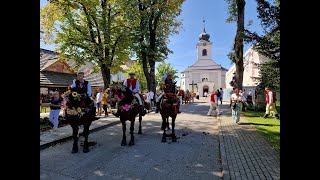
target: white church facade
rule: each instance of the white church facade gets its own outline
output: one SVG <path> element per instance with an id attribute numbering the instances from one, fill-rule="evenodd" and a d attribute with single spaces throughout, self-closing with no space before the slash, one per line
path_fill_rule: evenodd
<path id="1" fill-rule="evenodd" d="M 199 36 L 199 40 L 196 45 L 197 51 L 197 61 L 191 66 L 190 66 L 185 70 L 181 72 L 181 77 L 180 86 L 184 91 L 188 90 L 190 91 L 199 92 L 199 96 L 202 97 L 204 96 L 205 92 L 210 93 L 220 88 L 225 88 L 225 81 L 226 73 L 228 70 L 224 68 L 220 65 L 216 63 L 212 60 L 212 47 L 213 43 L 209 41 L 210 35 L 206 33 L 205 28 L 204 28 L 202 33 Z"/>
<path id="2" fill-rule="evenodd" d="M 258 64 L 264 63 L 268 61 L 268 59 L 259 53 L 251 47 L 244 53 L 243 60 L 244 65 L 243 80 L 243 87 L 254 87 L 258 85 L 259 83 L 257 79 L 255 78 L 260 76 L 260 73 L 258 68 Z M 232 86 L 231 88 L 230 83 L 234 74 L 236 70 L 235 64 L 233 64 L 226 74 L 226 88 L 228 89 L 232 89 Z"/>

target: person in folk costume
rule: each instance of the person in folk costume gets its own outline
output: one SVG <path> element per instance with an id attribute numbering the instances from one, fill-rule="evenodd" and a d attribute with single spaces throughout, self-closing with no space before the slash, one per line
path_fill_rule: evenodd
<path id="1" fill-rule="evenodd" d="M 220 107 L 218 103 L 219 102 L 218 89 L 216 92 L 211 94 L 210 97 L 210 108 L 207 114 L 209 116 L 211 116 L 213 110 L 217 112 L 217 115 L 220 115 Z"/>
<path id="2" fill-rule="evenodd" d="M 139 105 L 143 110 L 142 112 L 144 116 L 145 114 L 144 106 L 142 102 L 142 101 L 138 92 L 140 87 L 138 79 L 134 78 L 135 74 L 134 72 L 129 72 L 129 74 L 130 78 L 126 79 L 123 84 L 125 86 L 131 90 L 133 94 L 138 100 Z M 116 113 L 113 113 L 114 116 L 119 117 L 120 115 L 120 113 L 118 113 L 122 110 L 120 110 L 120 106 L 119 105 L 118 110 Z"/>
<path id="3" fill-rule="evenodd" d="M 76 88 L 76 91 L 79 93 L 87 93 L 89 98 L 92 100 L 90 97 L 92 96 L 92 89 L 90 83 L 88 81 L 84 80 L 84 72 L 78 72 L 77 75 L 77 79 L 75 79 L 70 87 L 70 89 L 72 89 Z M 95 117 L 96 120 L 100 118 L 96 117 Z"/>
<path id="4" fill-rule="evenodd" d="M 162 78 L 164 80 L 164 84 L 171 84 L 173 82 L 172 77 L 172 73 L 168 72 L 170 73 L 166 73 Z M 160 108 L 160 100 L 164 94 L 164 90 L 157 98 L 156 101 L 157 109 L 159 112 Z M 183 99 L 180 99 L 180 103 L 178 103 L 177 107 L 178 111 L 176 112 L 181 113 L 180 108 L 180 104 L 182 100 Z"/>
<path id="5" fill-rule="evenodd" d="M 266 95 L 266 100 L 267 104 L 266 105 L 266 111 L 264 116 L 262 117 L 266 118 L 268 117 L 270 113 L 274 114 L 277 119 L 279 119 L 279 117 L 278 113 L 276 109 L 276 93 L 269 88 L 270 87 L 265 87 Z"/>

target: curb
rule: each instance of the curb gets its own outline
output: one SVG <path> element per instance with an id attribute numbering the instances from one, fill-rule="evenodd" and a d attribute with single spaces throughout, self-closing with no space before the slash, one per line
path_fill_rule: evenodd
<path id="1" fill-rule="evenodd" d="M 40 150 L 43 150 L 55 145 L 59 143 L 60 143 L 64 142 L 68 140 L 72 140 L 72 135 L 59 139 L 53 141 L 42 145 L 40 145 Z M 121 121 L 115 121 L 117 122 L 112 122 L 108 124 L 102 126 L 89 130 L 89 133 L 97 132 L 97 131 L 113 126 L 121 123 Z M 79 137 L 84 135 L 82 131 L 80 134 L 79 132 Z"/>

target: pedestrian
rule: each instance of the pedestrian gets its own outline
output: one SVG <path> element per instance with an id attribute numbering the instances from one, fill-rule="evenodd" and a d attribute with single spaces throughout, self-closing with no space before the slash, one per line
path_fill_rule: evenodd
<path id="1" fill-rule="evenodd" d="M 223 96 L 224 92 L 222 88 L 220 88 L 220 94 L 221 92 L 220 99 L 221 104 L 222 106 Z"/>
<path id="2" fill-rule="evenodd" d="M 97 114 L 100 116 L 102 113 L 102 102 L 101 104 L 103 94 L 102 91 L 102 89 L 100 88 L 98 88 L 98 92 L 96 96 L 97 110 Z"/>
<path id="3" fill-rule="evenodd" d="M 266 111 L 264 116 L 262 117 L 267 118 L 270 114 L 270 113 L 274 115 L 278 120 L 279 118 L 279 117 L 278 113 L 276 109 L 276 93 L 269 88 L 270 87 L 265 87 L 266 95 L 266 100 L 267 104 L 266 105 Z"/>
<path id="4" fill-rule="evenodd" d="M 108 92 L 107 94 L 108 90 L 109 89 L 106 89 L 103 94 L 102 97 L 101 102 L 105 115 L 105 117 L 108 117 L 108 100 L 107 102 L 108 96 Z"/>
<path id="5" fill-rule="evenodd" d="M 53 96 L 51 100 L 50 107 L 49 121 L 53 124 L 53 131 L 56 131 L 57 127 L 58 129 L 59 119 L 59 115 L 61 110 L 61 106 L 62 100 L 59 96 L 59 94 L 56 90 L 54 93 L 53 91 Z"/>
<path id="6" fill-rule="evenodd" d="M 181 106 L 183 104 L 183 100 L 184 92 L 181 87 L 179 91 L 178 90 L 178 95 L 180 103 Z"/>
<path id="7" fill-rule="evenodd" d="M 216 111 L 216 114 L 219 115 L 220 115 L 220 108 L 218 104 L 218 89 L 216 92 L 211 94 L 210 97 L 210 108 L 207 114 L 209 116 L 211 116 L 212 111 Z"/>
<path id="8" fill-rule="evenodd" d="M 149 93 L 151 104 L 150 103 L 152 109 L 154 106 L 154 95 L 155 95 L 153 91 L 151 90 Z"/>
<path id="9" fill-rule="evenodd" d="M 231 96 L 231 100 L 232 102 L 231 106 L 232 112 L 232 118 L 234 122 L 239 124 L 240 118 L 241 101 L 242 101 L 241 95 L 239 94 L 239 90 L 240 89 L 236 88 L 235 87 L 234 92 Z"/>
<path id="10" fill-rule="evenodd" d="M 242 111 L 245 112 L 246 112 L 247 97 L 247 94 L 245 89 L 244 88 L 241 94 L 242 98 Z"/>
<path id="11" fill-rule="evenodd" d="M 231 97 L 235 90 L 235 88 L 233 88 L 230 92 L 230 107 L 231 109 L 232 101 L 232 97 Z"/>

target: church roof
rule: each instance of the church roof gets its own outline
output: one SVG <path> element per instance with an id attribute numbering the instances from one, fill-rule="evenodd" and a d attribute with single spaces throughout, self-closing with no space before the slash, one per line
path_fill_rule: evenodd
<path id="1" fill-rule="evenodd" d="M 213 60 L 208 59 L 206 60 L 197 60 L 196 63 L 191 66 L 189 66 L 186 70 L 182 71 L 182 73 L 184 72 L 196 70 L 220 70 L 220 69 L 225 71 L 229 71 L 225 68 L 224 68 L 220 65 L 215 63 Z"/>

